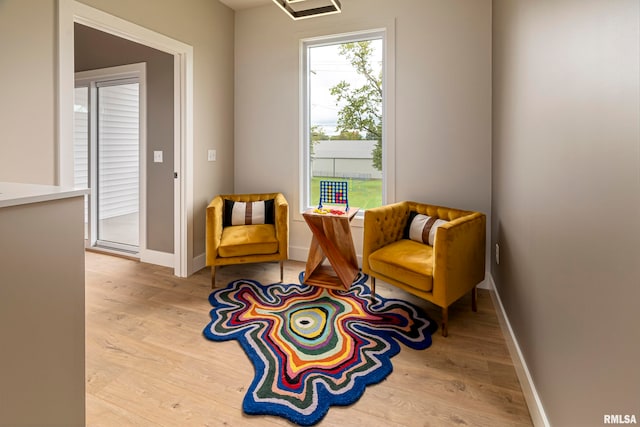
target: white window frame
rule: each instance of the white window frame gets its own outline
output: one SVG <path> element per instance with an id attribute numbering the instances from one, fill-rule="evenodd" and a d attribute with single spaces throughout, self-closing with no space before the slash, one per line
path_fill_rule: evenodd
<path id="1" fill-rule="evenodd" d="M 383 100 L 382 113 L 383 117 L 382 130 L 382 162 L 383 166 L 382 205 L 395 202 L 395 47 L 395 28 L 390 27 L 300 39 L 300 159 L 299 208 L 301 212 L 314 206 L 311 200 L 311 206 L 306 206 L 310 196 L 310 155 L 309 150 L 310 144 L 309 89 L 308 74 L 309 70 L 308 53 L 308 48 L 371 39 L 382 39 L 383 53 Z M 357 218 L 362 218 L 365 212 L 359 211 Z M 354 225 L 361 225 L 361 221 L 355 221 Z"/>

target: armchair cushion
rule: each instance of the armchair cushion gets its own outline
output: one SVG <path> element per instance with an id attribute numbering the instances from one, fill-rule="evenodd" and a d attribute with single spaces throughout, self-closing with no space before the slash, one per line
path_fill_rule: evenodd
<path id="1" fill-rule="evenodd" d="M 392 277 L 417 289 L 424 292 L 430 292 L 433 287 L 433 247 L 407 239 L 402 239 L 383 247 L 372 253 L 369 257 L 369 265 L 372 270 L 385 276 Z"/>
<path id="2" fill-rule="evenodd" d="M 222 235 L 218 251 L 219 257 L 232 257 L 267 254 L 274 254 L 278 252 L 278 242 L 274 225 L 270 224 L 256 224 L 252 225 L 243 225 L 224 227 L 222 231 Z"/>

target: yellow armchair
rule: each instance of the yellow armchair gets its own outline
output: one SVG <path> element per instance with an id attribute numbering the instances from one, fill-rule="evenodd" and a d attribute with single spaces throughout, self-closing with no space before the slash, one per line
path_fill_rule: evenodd
<path id="1" fill-rule="evenodd" d="M 206 265 L 211 267 L 211 276 L 212 288 L 215 287 L 216 266 L 249 263 L 255 263 L 279 261 L 280 267 L 280 281 L 283 281 L 283 263 L 288 257 L 289 235 L 289 209 L 287 199 L 280 193 L 264 193 L 262 194 L 245 194 L 223 195 L 216 196 L 207 207 L 206 216 Z M 267 202 L 263 204 L 252 204 L 252 202 Z"/>
<path id="2" fill-rule="evenodd" d="M 407 201 L 393 204 L 366 210 L 364 218 L 363 271 L 371 277 L 371 287 L 372 295 L 375 299 L 375 282 L 377 278 L 433 303 L 442 308 L 442 336 L 448 336 L 448 307 L 468 292 L 472 291 L 472 309 L 477 312 L 476 299 L 476 285 L 485 279 L 486 216 L 479 212 L 474 212 Z M 409 238 L 409 220 L 416 214 L 426 215 L 431 218 L 432 225 L 436 218 L 444 221 L 431 229 L 432 244 L 416 241 L 415 228 L 410 232 L 414 234 Z"/>

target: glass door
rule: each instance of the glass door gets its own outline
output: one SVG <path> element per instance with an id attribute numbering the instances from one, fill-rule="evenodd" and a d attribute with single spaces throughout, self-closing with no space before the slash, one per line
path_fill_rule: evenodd
<path id="1" fill-rule="evenodd" d="M 139 83 L 135 81 L 109 81 L 97 83 L 97 177 L 95 197 L 97 204 L 96 214 L 97 234 L 97 245 L 137 253 L 139 244 L 139 224 L 140 220 L 139 197 L 140 180 L 139 159 L 140 146 L 139 137 Z"/>
<path id="2" fill-rule="evenodd" d="M 143 222 L 144 202 L 144 180 L 142 176 L 144 161 L 140 153 L 144 151 L 144 76 L 144 68 L 132 65 L 76 73 L 76 86 L 74 94 L 74 185 L 91 188 L 91 193 L 85 201 L 85 238 L 87 247 L 138 256 L 144 244 Z"/>

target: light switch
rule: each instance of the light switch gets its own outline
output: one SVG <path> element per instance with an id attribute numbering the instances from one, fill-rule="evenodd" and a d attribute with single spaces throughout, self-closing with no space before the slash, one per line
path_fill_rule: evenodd
<path id="1" fill-rule="evenodd" d="M 207 160 L 210 161 L 216 161 L 216 158 L 217 154 L 215 149 L 209 149 L 208 151 L 208 155 Z"/>
<path id="2" fill-rule="evenodd" d="M 154 162 L 157 163 L 162 163 L 163 161 L 163 151 L 154 151 Z"/>

